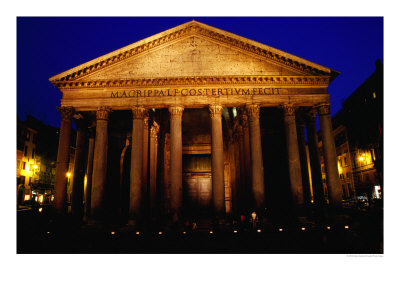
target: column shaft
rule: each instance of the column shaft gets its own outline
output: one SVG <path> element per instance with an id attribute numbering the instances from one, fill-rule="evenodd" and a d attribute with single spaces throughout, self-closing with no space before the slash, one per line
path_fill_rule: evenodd
<path id="1" fill-rule="evenodd" d="M 223 144 L 222 125 L 221 116 L 222 110 L 222 106 L 218 105 L 210 105 L 209 108 L 211 117 L 212 133 L 212 183 L 213 201 L 215 212 L 219 217 L 224 217 L 225 215 L 224 181 L 224 167 Z"/>
<path id="2" fill-rule="evenodd" d="M 157 214 L 156 194 L 157 194 L 157 152 L 158 144 L 157 137 L 159 129 L 159 125 L 156 123 L 154 121 L 150 131 L 150 168 L 149 185 L 150 189 L 149 193 L 150 197 L 149 196 L 150 202 L 150 212 L 151 216 L 156 216 Z"/>
<path id="3" fill-rule="evenodd" d="M 129 216 L 129 220 L 134 220 L 138 218 L 141 212 L 142 205 L 143 191 L 143 144 L 144 140 L 143 136 L 144 132 L 144 119 L 146 110 L 142 106 L 132 107 L 133 122 L 132 127 L 131 160 L 130 183 L 130 197 Z"/>
<path id="4" fill-rule="evenodd" d="M 70 141 L 72 121 L 72 116 L 74 111 L 72 107 L 61 107 L 57 108 L 61 115 L 61 121 L 59 141 L 56 170 L 55 183 L 55 207 L 56 211 L 61 213 L 65 212 L 66 207 L 65 203 L 65 199 L 67 186 L 67 179 L 66 174 L 68 170 L 69 162 L 69 155 Z"/>
<path id="5" fill-rule="evenodd" d="M 308 162 L 308 158 L 306 148 L 305 136 L 304 131 L 304 124 L 303 122 L 300 124 L 298 124 L 297 129 L 299 145 L 299 150 L 301 165 L 302 176 L 303 188 L 303 192 L 304 202 L 307 207 L 309 207 L 311 203 L 311 197 L 310 184 L 309 177 Z"/>
<path id="6" fill-rule="evenodd" d="M 94 132 L 89 132 L 88 153 L 87 161 L 86 176 L 86 184 L 84 188 L 85 210 L 85 215 L 86 219 L 90 219 L 91 213 L 91 197 L 92 179 L 93 169 L 94 147 Z"/>
<path id="7" fill-rule="evenodd" d="M 251 160 L 250 139 L 250 135 L 248 121 L 248 117 L 245 111 L 241 114 L 242 122 L 241 122 L 243 130 L 243 143 L 244 159 L 244 163 L 245 171 L 244 169 L 245 180 L 244 185 L 245 183 L 245 190 L 248 191 L 251 184 Z"/>
<path id="8" fill-rule="evenodd" d="M 84 121 L 80 120 L 76 120 L 77 131 L 76 142 L 75 155 L 74 168 L 73 181 L 71 201 L 71 210 L 73 215 L 79 220 L 81 220 L 83 213 L 83 201 L 84 191 L 85 161 L 84 154 L 86 138 L 86 130 Z"/>
<path id="9" fill-rule="evenodd" d="M 145 116 L 143 120 L 143 129 L 144 127 L 143 136 L 143 177 L 142 186 L 144 198 L 146 198 L 146 197 L 148 190 L 148 181 L 147 183 L 148 176 L 149 146 L 149 125 L 148 123 L 149 119 L 147 111 L 146 110 Z"/>
<path id="10" fill-rule="evenodd" d="M 310 164 L 312 184 L 313 196 L 314 202 L 317 209 L 320 215 L 323 209 L 325 203 L 323 187 L 321 168 L 320 157 L 318 147 L 318 139 L 316 125 L 316 117 L 315 112 L 316 111 L 312 110 L 309 115 L 306 123 L 307 129 L 307 133 L 309 148 Z"/>
<path id="11" fill-rule="evenodd" d="M 172 213 L 178 215 L 178 217 L 181 212 L 182 200 L 182 129 L 181 125 L 182 121 L 183 106 L 169 106 L 170 118 L 170 161 L 170 169 L 171 173 L 170 177 L 171 187 L 171 207 Z"/>
<path id="12" fill-rule="evenodd" d="M 108 123 L 109 113 L 112 111 L 108 108 L 102 107 L 96 113 L 96 134 L 94 150 L 93 169 L 92 181 L 91 204 L 91 217 L 94 219 L 100 219 L 104 217 L 104 204 L 105 188 L 107 169 L 108 138 Z"/>
<path id="13" fill-rule="evenodd" d="M 246 105 L 247 112 L 249 117 L 249 121 L 251 154 L 252 186 L 253 197 L 254 197 L 256 204 L 256 208 L 260 213 L 264 207 L 264 201 L 265 197 L 264 190 L 264 172 L 262 152 L 261 136 L 259 118 L 259 113 L 260 109 L 258 105 L 254 104 Z"/>
<path id="14" fill-rule="evenodd" d="M 330 104 L 323 104 L 318 107 L 319 116 L 323 147 L 324 155 L 324 162 L 326 170 L 327 183 L 329 200 L 331 205 L 338 208 L 342 206 L 342 191 L 338 171 L 336 151 L 332 127 L 330 112 Z"/>
<path id="15" fill-rule="evenodd" d="M 295 109 L 293 106 L 285 105 L 282 106 L 284 118 L 287 151 L 288 161 L 289 175 L 291 191 L 293 199 L 293 204 L 298 205 L 304 205 L 302 182 L 302 178 L 299 152 L 297 134 L 295 116 Z"/>

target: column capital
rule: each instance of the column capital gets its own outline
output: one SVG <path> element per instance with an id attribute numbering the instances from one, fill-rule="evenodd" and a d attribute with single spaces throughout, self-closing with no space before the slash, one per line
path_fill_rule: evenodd
<path id="1" fill-rule="evenodd" d="M 150 130 L 150 134 L 152 138 L 157 138 L 157 135 L 159 131 L 160 126 L 155 122 L 154 121 Z"/>
<path id="2" fill-rule="evenodd" d="M 148 130 L 149 128 L 149 118 L 148 111 L 146 111 L 143 120 L 144 118 L 143 126 L 144 124 L 144 130 Z"/>
<path id="3" fill-rule="evenodd" d="M 307 115 L 306 121 L 309 122 L 315 122 L 316 120 L 316 116 L 317 110 L 316 108 L 312 108 L 307 112 L 306 117 Z"/>
<path id="4" fill-rule="evenodd" d="M 133 114 L 133 119 L 145 119 L 147 111 L 143 106 L 133 106 L 132 108 L 131 106 L 132 116 Z"/>
<path id="5" fill-rule="evenodd" d="M 281 104 L 280 107 L 282 109 L 284 116 L 295 116 L 295 113 L 296 109 L 292 104 L 288 104 L 284 103 L 286 104 Z"/>
<path id="6" fill-rule="evenodd" d="M 246 109 L 247 113 L 250 118 L 257 118 L 259 117 L 260 107 L 258 104 L 246 104 Z"/>
<path id="7" fill-rule="evenodd" d="M 178 105 L 174 106 L 171 106 L 168 108 L 171 116 L 171 118 L 181 118 L 182 116 L 182 115 L 184 108 L 182 105 Z"/>
<path id="8" fill-rule="evenodd" d="M 101 108 L 100 106 L 96 112 L 96 119 L 99 120 L 108 120 L 109 116 L 109 115 L 112 111 L 113 110 L 109 107 L 106 107 L 102 106 Z"/>
<path id="9" fill-rule="evenodd" d="M 320 103 L 322 104 L 318 104 L 316 107 L 317 110 L 319 115 L 330 115 L 330 103 Z"/>
<path id="10" fill-rule="evenodd" d="M 242 127 L 247 128 L 248 126 L 248 118 L 247 114 L 243 113 L 241 115 L 241 123 Z"/>
<path id="11" fill-rule="evenodd" d="M 242 125 L 237 125 L 234 134 L 235 135 L 240 138 L 242 135 L 243 137 L 243 129 Z"/>
<path id="12" fill-rule="evenodd" d="M 223 108 L 221 105 L 219 105 L 211 104 L 210 106 L 209 104 L 209 109 L 211 117 L 212 118 L 221 117 L 222 112 Z"/>
<path id="13" fill-rule="evenodd" d="M 60 106 L 62 107 L 57 107 L 57 111 L 61 114 L 61 119 L 64 120 L 71 120 L 73 115 L 75 111 L 75 109 L 73 107 L 69 106 Z"/>

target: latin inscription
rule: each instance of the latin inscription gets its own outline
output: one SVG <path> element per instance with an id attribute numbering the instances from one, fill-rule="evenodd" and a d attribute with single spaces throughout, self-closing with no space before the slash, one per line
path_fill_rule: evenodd
<path id="1" fill-rule="evenodd" d="M 280 88 L 196 88 L 186 88 L 182 89 L 144 89 L 115 91 L 111 91 L 110 98 L 122 98 L 145 97 L 157 97 L 180 96 L 209 96 L 232 95 L 280 95 Z"/>

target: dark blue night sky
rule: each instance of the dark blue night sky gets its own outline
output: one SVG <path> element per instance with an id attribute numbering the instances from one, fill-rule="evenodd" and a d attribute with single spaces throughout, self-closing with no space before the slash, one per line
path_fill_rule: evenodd
<path id="1" fill-rule="evenodd" d="M 229 17 L 136 17 L 129 18 L 115 17 L 101 18 L 97 17 L 18 17 L 17 22 L 17 113 L 20 120 L 25 120 L 26 114 L 30 114 L 52 126 L 59 127 L 60 119 L 55 107 L 60 105 L 61 93 L 47 80 L 52 76 L 147 37 L 194 19 L 198 21 L 259 42 L 333 69 L 342 73 L 330 84 L 329 91 L 331 95 L 332 115 L 339 110 L 343 101 L 375 70 L 375 61 L 380 58 L 383 62 L 383 18 L 373 17 Z"/>

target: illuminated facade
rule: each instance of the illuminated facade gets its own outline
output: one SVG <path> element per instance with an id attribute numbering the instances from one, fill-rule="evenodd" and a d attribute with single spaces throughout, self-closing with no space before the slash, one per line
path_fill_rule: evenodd
<path id="1" fill-rule="evenodd" d="M 290 210 L 301 216 L 305 204 L 310 201 L 310 182 L 304 179 L 309 177 L 304 134 L 305 125 L 308 133 L 310 158 L 309 163 L 313 180 L 314 202 L 322 205 L 322 181 L 315 118 L 318 112 L 321 128 L 330 202 L 333 207 L 340 207 L 342 202 L 342 190 L 339 179 L 327 88 L 338 72 L 273 48 L 195 21 L 191 21 L 120 49 L 50 78 L 51 83 L 63 93 L 59 109 L 62 118 L 58 151 L 55 194 L 55 208 L 64 212 L 72 118 L 76 121 L 77 131 L 72 191 L 72 213 L 79 216 L 85 215 L 90 220 L 100 220 L 106 217 L 126 220 L 128 224 L 137 224 L 141 219 L 156 220 L 167 216 L 174 220 L 216 217 L 221 219 L 256 212 L 261 215 L 270 210 L 281 216 L 287 216 Z"/>

